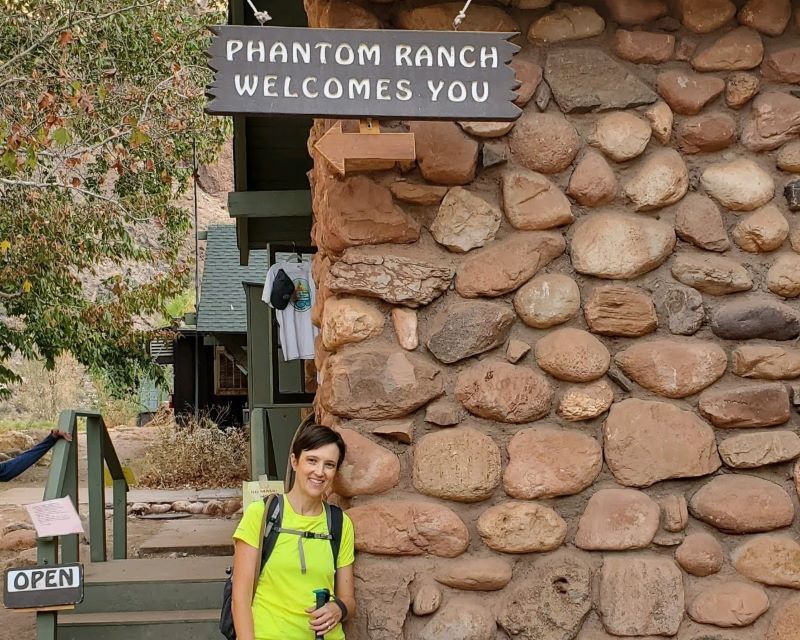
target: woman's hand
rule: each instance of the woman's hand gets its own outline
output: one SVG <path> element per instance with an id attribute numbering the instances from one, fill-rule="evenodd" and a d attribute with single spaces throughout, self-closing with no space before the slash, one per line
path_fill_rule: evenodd
<path id="1" fill-rule="evenodd" d="M 334 602 L 330 602 L 318 609 L 313 608 L 305 609 L 310 617 L 309 627 L 318 635 L 323 635 L 330 632 L 341 620 L 342 616 L 342 611 Z"/>

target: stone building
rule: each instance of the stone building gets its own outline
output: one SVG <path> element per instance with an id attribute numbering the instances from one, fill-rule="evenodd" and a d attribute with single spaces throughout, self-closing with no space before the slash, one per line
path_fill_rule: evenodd
<path id="1" fill-rule="evenodd" d="M 800 221 L 800 5 L 786 0 L 584 0 L 552 5 L 550 0 L 507 0 L 470 6 L 462 31 L 518 31 L 518 106 L 525 108 L 517 123 L 385 122 L 384 129 L 415 132 L 418 160 L 389 170 L 340 176 L 315 152 L 311 178 L 314 218 L 316 317 L 321 329 L 316 362 L 322 381 L 315 403 L 321 421 L 342 431 L 350 451 L 336 490 L 357 528 L 359 613 L 348 629 L 352 640 L 496 640 L 605 640 L 618 637 L 676 637 L 682 640 L 791 640 L 800 634 L 800 544 L 797 533 L 798 383 L 800 376 Z M 462 2 L 305 0 L 311 27 L 448 30 Z M 308 148 L 334 123 L 316 120 Z"/>

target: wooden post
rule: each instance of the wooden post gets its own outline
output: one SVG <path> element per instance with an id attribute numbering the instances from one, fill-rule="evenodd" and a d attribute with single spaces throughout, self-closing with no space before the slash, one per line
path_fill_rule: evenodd
<path id="1" fill-rule="evenodd" d="M 267 409 L 269 424 L 269 432 L 275 461 L 277 480 L 285 480 L 286 463 L 290 453 L 291 442 L 300 423 L 300 407 L 271 407 Z"/>
<path id="2" fill-rule="evenodd" d="M 70 451 L 77 443 L 60 440 L 54 446 L 51 463 L 51 469 L 43 497 L 44 501 L 56 499 L 62 497 L 66 484 L 66 474 L 68 470 Z M 38 539 L 37 549 L 37 559 L 39 564 L 48 565 L 56 565 L 59 560 L 59 538 L 48 537 Z M 77 435 L 74 428 L 76 419 L 74 411 L 64 410 L 59 416 L 58 429 L 66 433 L 72 434 L 74 439 Z M 63 468 L 65 473 L 60 473 Z"/>
<path id="3" fill-rule="evenodd" d="M 104 463 L 102 429 L 102 418 L 92 416 L 87 418 L 87 441 L 88 476 L 90 557 L 92 562 L 104 562 L 107 558 L 105 522 L 105 499 L 103 467 Z"/>
<path id="4" fill-rule="evenodd" d="M 76 418 L 72 423 L 72 432 L 73 440 L 68 445 L 67 461 L 64 488 L 64 492 L 71 500 L 77 513 L 79 513 L 78 461 L 77 422 Z M 65 535 L 60 537 L 62 557 L 63 563 L 74 563 L 79 561 L 79 536 L 76 534 Z"/>
<path id="5" fill-rule="evenodd" d="M 127 559 L 127 484 L 126 479 L 113 479 L 113 558 L 117 560 Z"/>
<path id="6" fill-rule="evenodd" d="M 53 611 L 51 612 L 38 612 L 36 618 L 37 640 L 57 640 L 57 612 Z"/>
<path id="7" fill-rule="evenodd" d="M 265 408 L 260 407 L 255 407 L 251 409 L 250 418 L 250 437 L 251 459 L 251 479 L 258 479 L 260 475 L 268 474 L 272 471 L 269 467 L 269 455 L 270 439 L 268 431 L 267 413 Z"/>
<path id="8" fill-rule="evenodd" d="M 125 559 L 127 555 L 127 495 L 128 487 L 123 468 L 116 453 L 114 446 L 102 417 L 98 416 L 102 441 L 102 451 L 106 466 L 112 479 L 113 491 L 113 559 Z"/>

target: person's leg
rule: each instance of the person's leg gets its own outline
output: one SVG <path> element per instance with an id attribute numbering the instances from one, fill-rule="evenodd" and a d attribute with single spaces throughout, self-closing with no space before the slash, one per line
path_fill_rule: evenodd
<path id="1" fill-rule="evenodd" d="M 32 448 L 22 453 L 18 456 L 7 461 L 0 463 L 0 481 L 9 481 L 13 479 L 35 464 L 39 460 L 51 449 L 58 439 L 55 435 L 51 434 L 41 442 Z"/>

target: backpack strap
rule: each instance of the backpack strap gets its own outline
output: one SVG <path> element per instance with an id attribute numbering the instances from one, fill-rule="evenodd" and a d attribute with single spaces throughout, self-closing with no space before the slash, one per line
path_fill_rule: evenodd
<path id="1" fill-rule="evenodd" d="M 337 567 L 343 527 L 343 512 L 339 507 L 324 503 L 328 533 L 318 533 L 282 528 L 282 520 L 284 495 L 272 495 L 265 499 L 265 513 L 261 552 L 261 562 L 260 569 L 256 578 L 256 584 L 275 546 L 280 533 L 286 533 L 298 536 L 298 549 L 301 565 L 301 572 L 306 573 L 305 556 L 302 543 L 303 539 L 325 539 L 330 541 L 333 558 L 334 580 Z"/>
<path id="2" fill-rule="evenodd" d="M 268 541 L 268 537 L 272 538 L 275 527 L 276 521 L 280 519 L 280 498 L 275 494 L 271 494 L 263 499 L 265 505 L 264 514 L 261 520 L 259 535 L 259 553 L 261 557 L 259 569 L 254 574 L 252 593 L 254 599 L 259 580 L 265 564 L 274 546 L 274 540 L 269 546 Z"/>
<path id="3" fill-rule="evenodd" d="M 341 544 L 343 525 L 343 514 L 342 509 L 335 505 L 331 505 L 324 502 L 328 530 L 330 534 L 330 540 L 333 557 L 334 575 L 334 585 L 335 583 L 335 577 L 338 565 L 338 560 Z"/>
<path id="4" fill-rule="evenodd" d="M 261 556 L 260 568 L 258 574 L 259 578 L 269 558 L 274 549 L 280 531 L 280 527 L 282 520 L 284 496 L 279 494 L 273 494 L 264 499 L 265 505 L 265 526 L 262 539 Z"/>

